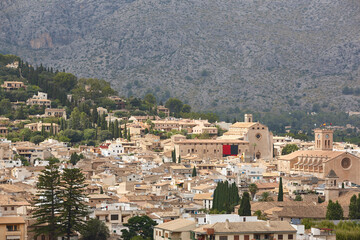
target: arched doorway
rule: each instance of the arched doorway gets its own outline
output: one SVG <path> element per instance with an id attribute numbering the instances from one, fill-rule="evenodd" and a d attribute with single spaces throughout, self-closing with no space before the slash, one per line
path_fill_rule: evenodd
<path id="1" fill-rule="evenodd" d="M 261 153 L 258 151 L 256 154 L 256 159 L 260 159 L 261 157 Z"/>

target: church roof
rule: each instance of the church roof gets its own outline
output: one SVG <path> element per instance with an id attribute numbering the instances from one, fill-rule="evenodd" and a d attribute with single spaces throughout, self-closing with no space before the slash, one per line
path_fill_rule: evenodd
<path id="1" fill-rule="evenodd" d="M 248 128 L 254 125 L 255 124 L 257 123 L 255 122 L 238 122 L 234 123 L 234 124 L 229 127 L 231 128 Z"/>
<path id="2" fill-rule="evenodd" d="M 312 157 L 318 157 L 327 158 L 323 160 L 325 161 L 329 160 L 344 154 L 345 154 L 345 152 L 339 151 L 335 151 L 317 150 L 299 150 L 301 151 L 296 151 L 289 154 L 280 156 L 279 160 L 292 160 L 298 157 L 302 156 L 307 157 L 305 156 Z"/>
<path id="3" fill-rule="evenodd" d="M 326 178 L 338 178 L 338 177 L 333 169 L 332 168 L 326 176 Z"/>

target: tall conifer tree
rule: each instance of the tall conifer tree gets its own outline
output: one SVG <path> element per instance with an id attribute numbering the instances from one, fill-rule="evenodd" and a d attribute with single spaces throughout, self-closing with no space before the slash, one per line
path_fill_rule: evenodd
<path id="1" fill-rule="evenodd" d="M 81 231 L 85 224 L 84 218 L 89 214 L 88 210 L 87 205 L 84 204 L 84 199 L 86 198 L 85 191 L 85 178 L 81 171 L 77 167 L 72 169 L 65 169 L 62 176 L 63 188 L 62 197 L 61 195 L 63 201 L 61 211 L 61 222 L 62 230 L 66 235 L 67 239 L 69 240 L 72 233 Z"/>
<path id="2" fill-rule="evenodd" d="M 283 201 L 283 190 L 282 179 L 280 176 L 279 188 L 278 197 L 278 201 Z"/>
<path id="3" fill-rule="evenodd" d="M 58 168 L 55 164 L 56 161 L 50 160 L 49 165 L 45 167 L 45 168 L 39 176 L 37 186 L 38 191 L 36 199 L 34 202 L 35 213 L 34 211 L 33 216 L 36 220 L 36 223 L 33 225 L 35 234 L 37 236 L 43 234 L 48 235 L 50 240 L 55 240 L 60 233 L 61 233 L 61 229 L 59 224 L 60 220 L 57 214 L 60 210 L 62 206 L 60 198 L 61 194 L 59 186 L 60 186 L 60 174 Z"/>

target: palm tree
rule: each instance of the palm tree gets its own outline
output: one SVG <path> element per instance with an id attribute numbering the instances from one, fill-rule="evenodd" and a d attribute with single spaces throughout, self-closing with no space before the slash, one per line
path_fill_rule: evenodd
<path id="1" fill-rule="evenodd" d="M 256 184 L 253 183 L 249 185 L 249 191 L 251 194 L 252 200 L 253 200 L 255 195 L 258 190 L 258 188 Z"/>
<path id="2" fill-rule="evenodd" d="M 263 192 L 261 195 L 260 199 L 258 200 L 261 201 L 266 202 L 273 201 L 273 199 L 274 198 L 270 197 L 270 193 L 268 192 Z"/>

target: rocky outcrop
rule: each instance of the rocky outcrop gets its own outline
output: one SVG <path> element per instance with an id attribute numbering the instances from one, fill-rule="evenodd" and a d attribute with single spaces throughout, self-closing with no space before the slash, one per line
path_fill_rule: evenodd
<path id="1" fill-rule="evenodd" d="M 249 108 L 265 110 L 298 108 L 311 109 L 314 104 L 330 109 L 355 110 L 360 107 L 357 97 L 341 94 L 344 86 L 357 86 L 360 82 L 359 74 L 360 54 L 360 2 L 356 0 L 289 0 L 285 1 L 233 0 L 204 1 L 200 0 L 76 0 L 60 1 L 56 0 L 38 1 L 7 0 L 1 3 L 0 20 L 0 48 L 2 52 L 20 55 L 30 62 L 34 62 L 73 72 L 79 76 L 105 78 L 123 95 L 154 93 L 160 101 L 172 96 L 178 97 L 200 109 L 236 112 L 238 108 Z"/>

